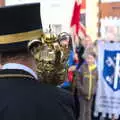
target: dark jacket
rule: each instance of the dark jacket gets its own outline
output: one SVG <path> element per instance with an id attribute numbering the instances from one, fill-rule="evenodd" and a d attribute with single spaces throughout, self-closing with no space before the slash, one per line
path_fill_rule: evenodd
<path id="1" fill-rule="evenodd" d="M 75 120 L 75 112 L 74 101 L 72 97 L 68 92 L 55 87 L 50 85 L 41 84 L 36 81 L 32 75 L 24 71 L 20 70 L 12 70 L 6 69 L 8 70 L 1 70 L 0 73 L 0 120 Z"/>
<path id="2" fill-rule="evenodd" d="M 78 92 L 78 96 L 84 96 L 86 99 L 88 96 L 92 96 L 91 97 L 95 94 L 96 86 L 96 85 L 98 78 L 97 68 L 94 69 L 91 73 L 92 80 L 90 82 L 90 72 L 88 68 L 88 64 L 87 63 L 83 63 L 85 64 L 81 65 L 80 70 L 79 69 L 76 73 L 76 81 Z"/>

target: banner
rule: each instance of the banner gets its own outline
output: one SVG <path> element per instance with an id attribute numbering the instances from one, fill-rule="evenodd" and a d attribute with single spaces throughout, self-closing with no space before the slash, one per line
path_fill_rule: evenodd
<path id="1" fill-rule="evenodd" d="M 113 113 L 116 120 L 119 117 L 120 113 L 120 43 L 116 42 L 112 43 L 108 42 L 104 43 L 101 41 L 99 41 L 98 44 L 98 83 L 96 95 L 95 110 L 95 116 L 96 116 L 101 112 L 103 117 L 105 117 L 107 113 L 109 116 L 109 118 L 112 118 Z"/>

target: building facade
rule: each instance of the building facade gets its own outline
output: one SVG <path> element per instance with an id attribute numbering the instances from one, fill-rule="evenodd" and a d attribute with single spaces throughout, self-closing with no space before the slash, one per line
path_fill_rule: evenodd
<path id="1" fill-rule="evenodd" d="M 73 9 L 74 4 L 75 0 L 5 0 L 5 3 L 6 5 L 19 4 L 33 2 L 40 2 L 41 4 L 41 13 L 43 24 L 43 25 L 45 32 L 48 27 L 50 23 L 53 27 L 57 32 L 67 31 L 65 32 L 70 32 L 70 25 Z M 86 29 L 88 36 L 89 34 L 94 41 L 97 37 L 97 15 L 98 13 L 97 0 L 83 0 L 84 4 L 83 7 L 87 6 L 86 7 L 85 18 L 86 18 L 84 22 L 86 26 Z"/>
<path id="2" fill-rule="evenodd" d="M 25 3 L 40 2 L 41 4 L 41 14 L 43 27 L 44 31 L 48 31 L 47 30 L 49 26 L 50 23 L 51 25 L 56 32 L 57 30 L 57 33 L 64 31 L 65 31 L 69 32 L 70 30 L 70 21 L 71 17 L 72 9 L 74 5 L 74 0 L 4 0 L 6 1 L 5 4 L 8 5 L 21 4 Z"/>
<path id="3" fill-rule="evenodd" d="M 97 0 L 86 0 L 86 24 L 87 34 L 91 36 L 92 40 L 95 41 L 98 37 L 98 28 L 97 23 L 98 25 L 98 18 L 99 20 L 98 15 L 99 11 L 98 6 L 99 1 Z"/>
<path id="4" fill-rule="evenodd" d="M 113 39 L 119 41 L 120 39 L 120 13 L 119 15 L 120 11 L 120 0 L 102 0 L 100 6 L 100 15 L 101 13 L 100 17 L 101 15 L 100 22 L 101 26 L 100 27 L 101 37 L 105 39 L 110 40 L 112 39 L 113 41 Z"/>
<path id="5" fill-rule="evenodd" d="M 91 36 L 91 37 L 93 41 L 97 39 L 99 38 L 97 37 L 102 37 L 102 38 L 106 37 L 106 34 L 107 31 L 111 31 L 112 26 L 117 26 L 114 29 L 115 35 L 116 33 L 118 37 L 119 36 L 119 32 L 120 24 L 119 18 L 120 8 L 119 9 L 120 4 L 120 0 L 83 0 L 83 1 L 85 4 L 85 19 L 83 19 L 86 27 L 86 31 L 89 36 Z M 57 32 L 57 33 L 65 31 L 68 32 L 70 32 L 70 25 L 73 9 L 74 4 L 75 0 L 0 0 L 0 5 L 8 5 L 19 4 L 35 2 L 40 2 L 41 4 L 41 15 L 43 23 L 43 27 L 44 31 L 47 31 L 49 24 L 51 24 L 53 28 L 53 30 Z M 107 36 L 111 36 L 109 35 L 107 35 Z M 117 34 L 116 32 L 117 30 Z M 108 27 L 109 26 L 111 27 Z"/>

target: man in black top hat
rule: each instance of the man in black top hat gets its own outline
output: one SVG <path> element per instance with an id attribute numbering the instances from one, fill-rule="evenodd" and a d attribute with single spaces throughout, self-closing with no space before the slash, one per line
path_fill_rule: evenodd
<path id="1" fill-rule="evenodd" d="M 36 3 L 32 4 L 27 4 L 0 8 L 0 28 L 1 26 L 0 33 L 0 51 L 2 55 L 1 57 L 1 61 L 3 65 L 1 70 L 0 71 L 0 120 L 75 120 L 75 112 L 74 101 L 71 95 L 67 92 L 53 86 L 49 85 L 40 84 L 38 81 L 39 81 L 35 72 L 36 66 L 32 56 L 31 55 L 28 51 L 27 46 L 29 40 L 34 39 L 40 38 L 43 32 L 39 29 L 42 29 L 41 21 L 39 15 L 40 17 L 40 4 Z"/>

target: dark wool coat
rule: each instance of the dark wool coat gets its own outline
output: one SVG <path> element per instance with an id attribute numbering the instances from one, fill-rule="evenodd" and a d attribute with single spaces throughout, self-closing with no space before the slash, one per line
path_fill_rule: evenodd
<path id="1" fill-rule="evenodd" d="M 75 112 L 74 101 L 72 97 L 69 93 L 65 91 L 50 85 L 41 84 L 36 81 L 32 75 L 22 70 L 19 70 L 8 69 L 4 70 L 1 70 L 0 73 L 0 120 L 75 120 Z"/>

